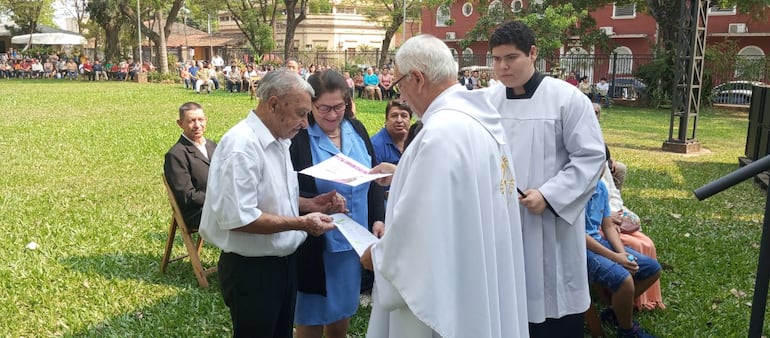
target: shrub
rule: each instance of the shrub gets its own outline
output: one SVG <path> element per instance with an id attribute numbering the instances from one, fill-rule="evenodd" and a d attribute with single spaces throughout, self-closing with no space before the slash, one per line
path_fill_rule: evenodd
<path id="1" fill-rule="evenodd" d="M 181 81 L 180 75 L 175 74 L 175 72 L 169 72 L 169 74 L 163 74 L 157 71 L 153 71 L 146 74 L 147 75 L 148 82 L 156 82 L 154 83 L 164 82 L 177 83 Z"/>

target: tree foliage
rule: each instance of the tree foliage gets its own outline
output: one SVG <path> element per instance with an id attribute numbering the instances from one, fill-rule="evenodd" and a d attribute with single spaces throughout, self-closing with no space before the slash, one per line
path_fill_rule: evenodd
<path id="1" fill-rule="evenodd" d="M 169 72 L 167 59 L 167 47 L 165 37 L 170 34 L 171 28 L 177 17 L 185 0 L 162 1 L 164 0 L 147 0 L 140 2 L 139 14 L 136 11 L 136 0 L 118 0 L 119 8 L 121 13 L 131 20 L 134 26 L 137 22 L 137 18 L 142 22 L 140 27 L 142 34 L 150 39 L 157 49 L 159 58 L 158 64 L 160 68 L 161 73 L 166 74 Z M 154 25 L 161 25 L 156 32 L 153 28 Z M 149 20 L 149 18 L 154 18 L 154 20 Z"/>
<path id="2" fill-rule="evenodd" d="M 421 12 L 421 6 L 426 6 L 430 7 L 439 5 L 446 2 L 443 0 L 429 0 L 425 1 L 415 0 L 375 0 L 365 6 L 364 13 L 370 21 L 375 22 L 385 31 L 380 49 L 379 66 L 377 67 L 382 68 L 386 61 L 390 45 L 393 38 L 400 28 L 405 30 L 404 23 L 404 11 L 406 11 L 406 16 L 412 20 L 419 19 Z"/>
<path id="3" fill-rule="evenodd" d="M 306 19 L 307 13 L 308 0 L 283 0 L 285 14 L 286 16 L 286 29 L 284 41 L 284 59 L 294 56 L 294 50 L 293 46 L 295 33 L 297 25 Z"/>
<path id="4" fill-rule="evenodd" d="M 59 0 L 59 2 L 63 7 L 67 13 L 67 15 L 75 19 L 77 26 L 77 30 L 79 34 L 83 34 L 87 24 L 89 18 L 87 8 L 89 0 Z"/>
<path id="5" fill-rule="evenodd" d="M 610 45 L 606 35 L 598 31 L 595 20 L 588 13 L 600 7 L 599 3 L 604 1 L 582 0 L 567 1 L 555 0 L 547 0 L 540 4 L 531 3 L 528 7 L 522 9 L 520 13 L 515 13 L 501 2 L 485 0 L 477 0 L 475 8 L 479 11 L 479 17 L 472 29 L 466 33 L 460 44 L 463 49 L 478 40 L 487 40 L 489 36 L 500 24 L 515 19 L 522 20 L 530 25 L 538 38 L 538 46 L 549 53 L 553 52 L 568 41 L 574 36 L 580 36 L 586 45 L 592 45 L 600 49 L 607 49 Z"/>
<path id="6" fill-rule="evenodd" d="M 277 0 L 224 0 L 222 2 L 231 15 L 237 26 L 244 35 L 248 43 L 254 53 L 261 55 L 274 49 L 273 29 L 277 13 Z M 210 9 L 215 8 L 216 4 L 211 4 L 207 6 Z"/>
<path id="7" fill-rule="evenodd" d="M 38 31 L 38 25 L 41 23 L 51 24 L 53 21 L 53 0 L 36 0 L 32 1 L 26 0 L 0 0 L 0 11 L 6 11 L 11 13 L 10 17 L 18 28 L 20 33 L 33 33 Z M 9 27 L 9 29 L 14 30 L 14 27 Z"/>
<path id="8" fill-rule="evenodd" d="M 91 21 L 96 23 L 101 30 L 103 30 L 105 39 L 105 59 L 113 62 L 120 60 L 120 35 L 122 27 L 126 24 L 126 18 L 122 16 L 118 7 L 118 0 L 90 0 L 86 8 Z"/>
<path id="9" fill-rule="evenodd" d="M 549 59 L 558 51 L 561 46 L 566 45 L 571 36 L 570 31 L 577 23 L 588 15 L 587 10 L 576 10 L 570 3 L 563 5 L 545 7 L 537 11 L 533 11 L 524 16 L 519 19 L 530 27 L 535 34 L 539 53 L 542 57 Z"/>

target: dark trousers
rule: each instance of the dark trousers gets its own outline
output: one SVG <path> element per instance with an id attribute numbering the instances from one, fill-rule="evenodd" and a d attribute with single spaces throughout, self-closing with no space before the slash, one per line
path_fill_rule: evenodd
<path id="1" fill-rule="evenodd" d="M 543 337 L 544 338 L 558 337 L 563 338 L 584 338 L 584 318 L 583 313 L 579 314 L 573 314 L 564 316 L 560 318 L 547 318 L 545 322 L 539 323 L 529 323 L 529 331 L 530 337 L 535 338 Z"/>
<path id="2" fill-rule="evenodd" d="M 233 325 L 233 337 L 259 337 L 292 338 L 297 287 L 296 278 L 296 259 L 294 254 L 284 257 L 245 257 L 237 254 L 222 252 L 219 259 L 218 272 L 221 290 L 225 303 L 229 308 Z"/>

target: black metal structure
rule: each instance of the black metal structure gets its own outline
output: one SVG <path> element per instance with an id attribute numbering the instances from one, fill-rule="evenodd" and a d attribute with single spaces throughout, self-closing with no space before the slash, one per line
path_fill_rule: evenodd
<path id="1" fill-rule="evenodd" d="M 663 143 L 662 150 L 680 153 L 698 152 L 701 146 L 696 137 L 697 119 L 699 114 L 704 58 L 706 42 L 706 30 L 708 19 L 707 11 L 710 5 L 710 0 L 691 0 L 682 2 L 679 36 L 675 62 L 675 87 L 673 92 L 672 107 L 668 140 Z"/>
<path id="2" fill-rule="evenodd" d="M 766 204 L 760 246 L 756 277 L 751 309 L 751 313 L 748 338 L 761 338 L 762 332 L 767 301 L 768 289 L 770 282 L 770 217 L 770 194 L 767 194 Z M 770 169 L 770 154 L 695 190 L 694 193 L 699 200 L 703 200 L 730 187 L 769 169 Z"/>

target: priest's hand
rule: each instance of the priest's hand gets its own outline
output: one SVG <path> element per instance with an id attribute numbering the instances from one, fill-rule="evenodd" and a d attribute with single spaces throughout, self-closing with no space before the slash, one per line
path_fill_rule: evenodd
<path id="1" fill-rule="evenodd" d="M 364 252 L 360 259 L 360 261 L 363 267 L 364 268 L 368 270 L 373 271 L 373 265 L 371 253 L 372 246 L 370 245 Z"/>
<path id="2" fill-rule="evenodd" d="M 370 174 L 394 174 L 397 168 L 398 167 L 394 164 L 386 162 L 383 162 L 371 169 Z M 385 177 L 376 179 L 375 182 L 382 186 L 387 186 L 391 184 L 392 179 L 393 175 Z"/>
<path id="3" fill-rule="evenodd" d="M 303 216 L 301 216 L 302 223 L 302 229 L 311 235 L 317 237 L 321 235 L 327 231 L 334 229 L 333 218 L 327 215 L 318 212 L 314 212 Z"/>
<path id="4" fill-rule="evenodd" d="M 377 238 L 381 238 L 384 235 L 385 225 L 382 221 L 375 221 L 372 226 L 372 234 L 376 236 Z"/>
<path id="5" fill-rule="evenodd" d="M 543 196 L 538 189 L 529 189 L 524 192 L 524 197 L 519 196 L 519 200 L 521 204 L 525 207 L 531 212 L 538 215 L 543 213 L 546 207 L 546 202 Z"/>

